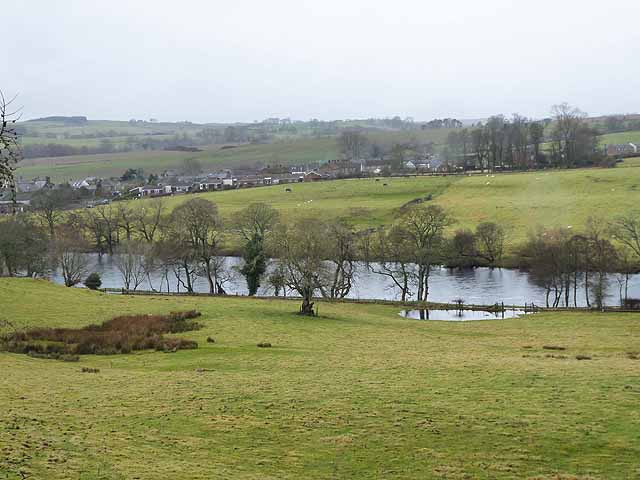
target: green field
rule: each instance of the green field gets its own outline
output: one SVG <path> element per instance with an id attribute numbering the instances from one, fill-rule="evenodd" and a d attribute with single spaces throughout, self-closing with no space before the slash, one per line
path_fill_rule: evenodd
<path id="1" fill-rule="evenodd" d="M 325 162 L 338 156 L 338 148 L 334 138 L 324 138 L 293 141 L 279 141 L 271 144 L 243 145 L 228 149 L 221 149 L 221 145 L 208 147 L 201 152 L 143 151 L 106 154 L 79 155 L 60 157 L 49 157 L 24 160 L 20 163 L 17 173 L 26 178 L 50 176 L 54 182 L 59 182 L 94 176 L 105 178 L 119 177 L 129 168 L 141 168 L 147 173 L 160 173 L 166 169 L 180 169 L 185 159 L 198 159 L 206 171 L 222 168 L 237 168 L 284 164 L 290 164 L 317 166 L 318 162 Z"/>
<path id="2" fill-rule="evenodd" d="M 639 210 L 640 186 L 640 164 L 631 159 L 626 168 L 569 170 L 462 177 L 457 176 L 368 179 L 356 179 L 291 185 L 292 193 L 285 193 L 285 186 L 277 186 L 199 194 L 217 204 L 224 218 L 231 219 L 234 213 L 252 202 L 266 202 L 280 210 L 285 218 L 314 215 L 345 218 L 357 226 L 365 227 L 391 223 L 399 214 L 399 207 L 414 199 L 432 195 L 436 203 L 441 205 L 455 217 L 456 223 L 450 229 L 473 228 L 482 221 L 494 221 L 506 226 L 510 246 L 516 246 L 524 240 L 530 231 L 536 227 L 582 229 L 590 216 L 607 220 L 632 210 Z M 176 196 L 168 200 L 171 207 L 192 197 L 188 196 Z"/>
<path id="3" fill-rule="evenodd" d="M 0 478 L 77 479 L 281 479 L 285 478 L 630 479 L 640 476 L 640 378 L 639 361 L 628 354 L 640 351 L 640 314 L 545 313 L 514 320 L 458 323 L 412 321 L 399 317 L 395 306 L 320 303 L 320 318 L 299 318 L 295 302 L 238 298 L 121 297 L 55 286 L 45 281 L 0 279 L 1 316 L 21 326 L 79 326 L 98 322 L 123 313 L 157 313 L 194 308 L 203 312 L 203 330 L 181 334 L 200 343 L 200 348 L 171 354 L 151 352 L 117 356 L 83 356 L 78 364 L 34 359 L 21 355 L 0 353 Z M 98 374 L 81 373 L 81 367 L 99 368 Z M 272 342 L 272 349 L 256 348 L 259 341 Z M 548 345 L 565 347 L 564 352 L 542 349 Z M 576 355 L 589 355 L 593 360 L 577 361 Z M 205 343 L 207 336 L 215 337 L 216 343 Z"/>
<path id="4" fill-rule="evenodd" d="M 313 138 L 302 135 L 296 136 L 275 135 L 273 142 L 264 144 L 244 144 L 231 149 L 221 149 L 221 144 L 202 148 L 203 152 L 184 152 L 140 151 L 30 159 L 21 163 L 17 173 L 26 178 L 50 176 L 53 181 L 61 182 L 91 176 L 107 178 L 120 175 L 129 168 L 143 168 L 146 173 L 160 173 L 165 169 L 180 168 L 186 158 L 197 158 L 205 169 L 254 167 L 269 165 L 307 165 L 311 168 L 340 156 L 336 135 Z M 126 144 L 127 138 L 166 138 L 176 134 L 186 134 L 192 138 L 206 126 L 174 123 L 159 123 L 131 124 L 127 122 L 107 121 L 89 121 L 86 125 L 71 126 L 58 122 L 38 122 L 23 123 L 28 133 L 20 139 L 25 145 L 54 143 L 70 145 L 76 147 L 98 147 L 103 138 L 108 138 L 117 147 Z M 443 146 L 450 129 L 391 131 L 368 131 L 367 136 L 370 141 L 389 149 L 396 143 L 419 142 L 433 142 L 437 151 Z M 68 138 L 76 135 L 96 135 L 98 138 Z"/>
<path id="5" fill-rule="evenodd" d="M 640 131 L 628 131 L 630 132 L 625 132 L 609 134 L 603 135 L 599 137 L 599 141 L 601 145 L 608 144 L 640 143 Z"/>

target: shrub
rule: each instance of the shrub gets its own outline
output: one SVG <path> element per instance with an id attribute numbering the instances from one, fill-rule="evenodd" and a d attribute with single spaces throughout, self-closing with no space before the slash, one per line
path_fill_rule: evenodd
<path id="1" fill-rule="evenodd" d="M 58 352 L 53 352 L 49 353 L 39 352 L 34 350 L 30 350 L 25 353 L 29 356 L 33 358 L 44 359 L 51 359 L 60 360 L 66 362 L 76 362 L 81 358 L 77 355 L 67 354 L 62 354 Z"/>
<path id="2" fill-rule="evenodd" d="M 257 347 L 262 348 L 270 348 L 272 347 L 271 343 L 267 342 L 261 342 L 257 344 Z"/>
<path id="3" fill-rule="evenodd" d="M 592 358 L 590 356 L 584 355 L 577 355 L 575 358 L 578 360 L 591 360 Z"/>
<path id="4" fill-rule="evenodd" d="M 83 373 L 98 373 L 101 371 L 97 368 L 83 367 L 81 371 Z"/>
<path id="5" fill-rule="evenodd" d="M 208 342 L 206 343 L 215 343 L 215 339 L 211 337 L 207 337 L 206 341 Z"/>
<path id="6" fill-rule="evenodd" d="M 78 329 L 59 328 L 55 329 L 47 328 L 34 329 L 23 332 L 18 332 L 0 338 L 0 350 L 28 354 L 37 358 L 59 358 L 63 355 L 101 354 L 106 355 L 121 353 L 125 354 L 133 351 L 153 349 L 163 351 L 197 348 L 197 343 L 186 339 L 164 338 L 163 334 L 191 331 L 202 327 L 199 323 L 190 320 L 201 315 L 198 311 L 173 312 L 169 315 L 132 315 L 115 317 L 99 325 L 91 325 Z"/>
<path id="7" fill-rule="evenodd" d="M 92 290 L 97 290 L 102 284 L 101 278 L 100 276 L 97 272 L 93 272 L 85 279 L 84 284 L 86 287 Z"/>

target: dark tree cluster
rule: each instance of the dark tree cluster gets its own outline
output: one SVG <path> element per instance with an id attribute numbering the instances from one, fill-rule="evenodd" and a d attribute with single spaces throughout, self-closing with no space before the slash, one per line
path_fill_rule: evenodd
<path id="1" fill-rule="evenodd" d="M 485 124 L 449 133 L 444 153 L 445 158 L 451 166 L 466 170 L 481 170 L 485 171 L 538 169 L 547 167 L 570 168 L 598 164 L 602 158 L 597 146 L 598 131 L 587 121 L 586 114 L 566 104 L 553 106 L 553 119 L 535 121 L 516 114 L 510 118 L 500 115 L 490 117 Z"/>

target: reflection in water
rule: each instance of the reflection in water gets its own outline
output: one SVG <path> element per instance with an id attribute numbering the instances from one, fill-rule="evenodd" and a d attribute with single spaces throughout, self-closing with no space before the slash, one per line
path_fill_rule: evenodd
<path id="1" fill-rule="evenodd" d="M 514 318 L 528 313 L 521 309 L 509 309 L 499 312 L 491 312 L 475 310 L 466 310 L 462 309 L 450 310 L 436 310 L 419 309 L 415 310 L 405 310 L 399 314 L 406 318 L 421 320 L 456 321 L 498 320 L 503 319 Z"/>
<path id="2" fill-rule="evenodd" d="M 449 303 L 458 298 L 463 299 L 465 304 L 489 305 L 502 302 L 506 305 L 521 305 L 533 303 L 540 306 L 545 306 L 545 293 L 543 289 L 533 284 L 526 272 L 508 269 L 473 268 L 465 269 L 449 269 L 442 267 L 434 269 L 430 281 L 430 291 L 429 300 L 435 302 Z M 369 272 L 363 264 L 357 264 L 355 284 L 348 298 L 399 300 L 400 296 L 398 291 L 386 277 Z M 97 254 L 90 254 L 91 264 L 89 271 L 100 273 L 104 287 L 113 288 L 121 288 L 123 284 L 121 275 L 111 257 L 105 255 L 100 259 Z M 223 285 L 228 294 L 247 295 L 246 283 L 241 275 L 235 272 L 230 283 Z M 162 281 L 162 291 L 168 291 L 166 282 L 159 273 L 151 275 L 151 285 L 146 281 L 138 288 L 143 290 L 159 289 Z M 629 285 L 629 297 L 640 297 L 640 275 L 632 275 Z M 607 301 L 610 305 L 618 304 L 619 293 L 616 282 L 612 280 Z M 226 269 L 236 272 L 241 263 L 240 257 L 226 257 Z M 199 292 L 208 292 L 208 284 L 204 279 L 198 279 L 195 283 L 195 290 Z M 168 278 L 170 291 L 174 292 L 178 289 L 175 277 L 170 273 Z M 273 291 L 264 284 L 259 291 L 259 295 L 272 295 Z M 51 278 L 56 282 L 63 283 L 61 276 L 58 272 Z M 585 306 L 584 295 L 581 291 L 578 301 L 580 306 Z M 179 291 L 185 291 L 181 286 Z"/>

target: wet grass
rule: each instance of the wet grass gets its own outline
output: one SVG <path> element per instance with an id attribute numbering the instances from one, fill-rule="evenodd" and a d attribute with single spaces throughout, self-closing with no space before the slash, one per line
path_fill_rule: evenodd
<path id="1" fill-rule="evenodd" d="M 640 369 L 628 353 L 640 351 L 640 314 L 544 313 L 511 320 L 476 322 L 416 322 L 400 318 L 397 306 L 322 303 L 319 318 L 309 319 L 295 315 L 295 302 L 239 298 L 123 297 L 65 288 L 38 281 L 0 279 L 1 317 L 21 327 L 80 327 L 130 313 L 198 309 L 203 328 L 186 334 L 201 346 L 169 355 L 150 351 L 114 356 L 82 356 L 79 363 L 56 362 L 0 352 L 0 478 L 94 479 L 323 478 L 587 478 L 626 479 L 640 476 L 640 410 Z M 551 357 L 544 346 L 564 346 L 563 359 Z M 590 356 L 592 361 L 578 361 L 576 356 Z M 273 348 L 259 348 L 257 343 L 270 343 Z"/>

